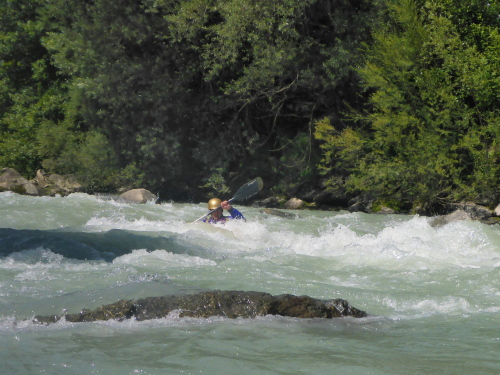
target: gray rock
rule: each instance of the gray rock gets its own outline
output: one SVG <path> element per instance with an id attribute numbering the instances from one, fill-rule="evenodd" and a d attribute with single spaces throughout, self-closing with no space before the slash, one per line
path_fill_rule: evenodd
<path id="1" fill-rule="evenodd" d="M 375 196 L 371 193 L 366 193 L 361 195 L 353 198 L 348 201 L 348 208 L 347 208 L 349 212 L 359 212 L 370 213 L 371 211 L 372 204 L 375 199 Z"/>
<path id="2" fill-rule="evenodd" d="M 146 189 L 140 189 L 133 189 L 125 192 L 120 195 L 120 198 L 126 202 L 131 203 L 143 204 L 151 200 L 157 201 L 157 196 Z"/>
<path id="3" fill-rule="evenodd" d="M 367 317 L 367 313 L 351 306 L 344 299 L 321 300 L 305 296 L 296 296 L 287 294 L 275 296 L 264 292 L 244 291 L 210 291 L 193 294 L 156 297 L 149 297 L 135 301 L 123 300 L 109 305 L 105 305 L 91 311 L 85 309 L 79 313 L 63 315 L 66 320 L 72 322 L 84 322 L 114 319 L 119 321 L 126 319 L 146 320 L 162 318 L 174 311 L 179 311 L 179 317 L 202 317 L 221 316 L 231 318 L 252 318 L 265 315 L 276 315 L 300 318 L 317 318 L 354 317 L 358 318 Z M 54 315 L 48 316 L 35 316 L 34 322 L 46 324 L 57 322 L 61 317 Z"/>
<path id="4" fill-rule="evenodd" d="M 367 206 L 365 202 L 359 201 L 361 202 L 356 202 L 350 205 L 349 204 L 348 211 L 351 212 L 367 212 Z"/>
<path id="5" fill-rule="evenodd" d="M 288 209 L 302 209 L 306 207 L 306 206 L 305 202 L 297 198 L 292 198 L 285 203 L 285 208 Z"/>
<path id="6" fill-rule="evenodd" d="M 463 210 L 457 210 L 447 215 L 438 216 L 432 219 L 429 223 L 432 227 L 440 227 L 455 221 L 466 220 L 472 220 L 471 216 L 466 212 Z"/>
<path id="7" fill-rule="evenodd" d="M 350 199 L 346 193 L 344 188 L 338 188 L 334 189 L 328 189 L 321 192 L 313 196 L 313 200 L 315 203 L 328 205 L 333 206 L 340 206 L 344 207 L 347 206 Z"/>
<path id="8" fill-rule="evenodd" d="M 458 203 L 453 203 L 448 205 L 451 209 L 456 210 L 460 210 L 464 211 L 469 215 L 471 219 L 476 220 L 484 220 L 495 215 L 494 212 L 486 207 L 480 205 L 472 202 L 462 202 Z"/>
<path id="9" fill-rule="evenodd" d="M 38 170 L 35 178 L 33 181 L 38 187 L 41 192 L 41 194 L 45 195 L 54 196 L 58 194 L 62 196 L 66 196 L 72 193 L 79 192 L 84 190 L 82 185 L 78 181 L 74 175 L 70 175 L 48 174 L 41 170 Z"/>
<path id="10" fill-rule="evenodd" d="M 500 224 L 500 217 L 491 217 L 486 219 L 480 220 L 480 222 L 487 225 L 491 225 Z"/>
<path id="11" fill-rule="evenodd" d="M 252 206 L 257 207 L 277 208 L 278 207 L 280 206 L 281 200 L 277 197 L 273 196 L 265 199 L 264 200 L 256 201 L 253 202 Z"/>
<path id="12" fill-rule="evenodd" d="M 383 206 L 375 213 L 378 214 L 383 214 L 385 215 L 396 214 L 396 211 L 394 209 L 384 206 Z"/>
<path id="13" fill-rule="evenodd" d="M 299 195 L 297 195 L 298 198 L 303 200 L 307 202 L 314 202 L 315 197 L 320 196 L 322 196 L 322 191 L 317 189 L 312 189 L 314 190 L 307 190 L 299 193 Z M 319 203 L 328 203 L 326 202 L 320 201 Z"/>
<path id="14" fill-rule="evenodd" d="M 26 179 L 18 172 L 14 169 L 10 168 L 4 168 L 0 170 L 0 191 L 4 190 L 8 191 L 12 191 L 20 194 L 36 196 L 40 194 L 39 193 L 35 185 L 30 182 Z"/>

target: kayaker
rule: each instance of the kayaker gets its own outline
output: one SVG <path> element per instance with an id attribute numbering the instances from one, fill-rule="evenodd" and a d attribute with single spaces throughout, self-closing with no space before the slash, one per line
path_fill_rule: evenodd
<path id="1" fill-rule="evenodd" d="M 201 222 L 206 222 L 211 224 L 215 224 L 219 223 L 224 224 L 227 220 L 236 219 L 241 219 L 247 221 L 240 212 L 236 209 L 230 205 L 228 201 L 222 201 L 218 198 L 211 198 L 208 203 L 208 209 L 212 212 L 207 215 Z M 231 216 L 223 216 L 223 210 L 226 210 Z"/>

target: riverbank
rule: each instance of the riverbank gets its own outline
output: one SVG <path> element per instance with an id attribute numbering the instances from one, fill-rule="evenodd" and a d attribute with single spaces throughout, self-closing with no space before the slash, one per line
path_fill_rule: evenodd
<path id="1" fill-rule="evenodd" d="M 410 210 L 402 210 L 393 208 L 394 204 L 390 204 L 372 195 L 362 195 L 351 198 L 334 193 L 327 189 L 322 191 L 316 190 L 300 198 L 294 197 L 272 196 L 264 198 L 258 196 L 245 203 L 257 207 L 271 209 L 302 210 L 322 210 L 327 211 L 346 210 L 350 212 L 360 212 L 372 214 L 416 214 L 423 216 L 440 217 L 435 223 L 444 223 L 456 220 L 477 220 L 487 224 L 500 224 L 500 204 L 493 209 L 474 202 L 453 202 L 443 203 L 438 207 L 417 208 Z M 15 170 L 11 168 L 0 169 L 0 191 L 11 191 L 19 194 L 35 196 L 66 196 L 73 193 L 82 192 L 90 193 L 72 176 L 63 176 L 56 174 L 49 174 L 39 170 L 34 179 L 28 180 Z M 122 189 L 114 194 L 107 194 L 107 196 L 133 203 L 145 203 L 149 201 L 160 202 L 165 200 L 146 189 Z"/>

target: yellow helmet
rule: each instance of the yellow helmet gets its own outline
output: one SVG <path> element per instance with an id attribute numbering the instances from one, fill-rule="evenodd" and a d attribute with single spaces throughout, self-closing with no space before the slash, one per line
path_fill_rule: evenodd
<path id="1" fill-rule="evenodd" d="M 208 205 L 208 209 L 211 210 L 217 209 L 217 208 L 221 206 L 221 200 L 218 198 L 213 198 L 209 200 Z"/>

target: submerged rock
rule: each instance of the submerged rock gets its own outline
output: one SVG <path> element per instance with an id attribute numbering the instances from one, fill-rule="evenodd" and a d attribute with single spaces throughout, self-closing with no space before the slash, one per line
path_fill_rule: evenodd
<path id="1" fill-rule="evenodd" d="M 72 322 L 84 322 L 115 319 L 119 321 L 133 318 L 140 321 L 145 320 L 162 318 L 174 311 L 179 311 L 179 317 L 202 317 L 221 316 L 231 318 L 252 318 L 265 315 L 276 315 L 300 318 L 332 318 L 349 316 L 358 318 L 367 317 L 367 313 L 351 306 L 344 299 L 321 300 L 305 296 L 296 296 L 287 294 L 275 296 L 264 292 L 226 291 L 211 291 L 193 294 L 156 297 L 149 297 L 135 301 L 127 300 L 119 301 L 113 304 L 104 305 L 94 310 L 84 310 L 79 313 L 63 315 L 66 320 Z M 53 314 L 49 316 L 35 316 L 34 322 L 47 324 L 56 322 L 62 318 Z"/>
<path id="2" fill-rule="evenodd" d="M 263 208 L 265 209 L 261 209 L 260 212 L 261 213 L 277 216 L 289 219 L 295 219 L 297 216 L 294 214 L 288 212 L 284 212 L 279 210 L 268 208 Z"/>

